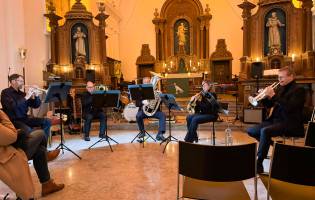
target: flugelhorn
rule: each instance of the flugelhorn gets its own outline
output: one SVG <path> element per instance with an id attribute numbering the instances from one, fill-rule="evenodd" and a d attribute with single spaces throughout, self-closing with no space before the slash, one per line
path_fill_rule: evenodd
<path id="1" fill-rule="evenodd" d="M 266 86 L 261 92 L 258 92 L 260 93 L 256 96 L 255 97 L 251 96 L 248 97 L 249 102 L 254 106 L 257 106 L 259 101 L 263 99 L 264 97 L 265 99 L 266 93 L 265 95 L 267 88 Z M 279 82 L 275 82 L 271 85 L 269 86 L 273 89 L 274 89 L 281 83 Z"/>

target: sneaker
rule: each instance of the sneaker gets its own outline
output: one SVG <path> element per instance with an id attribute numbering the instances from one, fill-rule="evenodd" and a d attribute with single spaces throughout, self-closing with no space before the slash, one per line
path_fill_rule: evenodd
<path id="1" fill-rule="evenodd" d="M 167 139 L 162 135 L 164 134 L 157 134 L 156 139 L 158 141 L 163 141 Z"/>
<path id="2" fill-rule="evenodd" d="M 85 141 L 90 141 L 90 137 L 86 136 L 84 138 Z"/>

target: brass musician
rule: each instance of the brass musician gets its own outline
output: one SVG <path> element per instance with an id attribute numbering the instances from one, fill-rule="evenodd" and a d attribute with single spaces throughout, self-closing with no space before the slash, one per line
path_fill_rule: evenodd
<path id="1" fill-rule="evenodd" d="M 187 124 L 187 133 L 184 139 L 187 142 L 198 142 L 198 140 L 197 129 L 199 124 L 215 121 L 218 117 L 219 105 L 217 101 L 217 96 L 213 89 L 213 85 L 208 81 L 204 80 L 202 83 L 202 91 L 191 97 L 191 99 L 187 107 L 187 108 L 190 113 L 186 118 Z"/>

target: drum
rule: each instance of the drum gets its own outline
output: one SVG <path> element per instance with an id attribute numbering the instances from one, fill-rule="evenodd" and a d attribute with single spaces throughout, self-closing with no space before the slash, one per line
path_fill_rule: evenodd
<path id="1" fill-rule="evenodd" d="M 139 107 L 136 107 L 134 103 L 130 103 L 126 106 L 125 107 L 123 111 L 123 115 L 125 119 L 129 122 L 136 121 L 136 117 Z"/>

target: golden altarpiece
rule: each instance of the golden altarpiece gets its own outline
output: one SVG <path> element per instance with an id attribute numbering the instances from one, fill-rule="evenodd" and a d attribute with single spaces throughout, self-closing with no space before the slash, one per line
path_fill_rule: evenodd
<path id="1" fill-rule="evenodd" d="M 109 66 L 107 62 L 106 49 L 105 21 L 109 16 L 104 13 L 105 7 L 103 3 L 98 4 L 99 12 L 94 18 L 99 22 L 98 26 L 93 23 L 93 18 L 92 13 L 87 11 L 86 7 L 81 2 L 81 0 L 76 0 L 75 4 L 71 8 L 64 16 L 65 20 L 64 25 L 59 25 L 57 22 L 63 18 L 55 14 L 55 9 L 52 3 L 48 7 L 49 12 L 45 15 L 49 20 L 49 25 L 51 29 L 51 54 L 49 71 L 61 77 L 65 80 L 71 80 L 74 86 L 79 86 L 85 84 L 87 80 L 89 80 L 108 85 L 110 84 Z"/>
<path id="2" fill-rule="evenodd" d="M 238 6 L 243 10 L 242 14 L 243 22 L 243 55 L 241 59 L 240 76 L 241 84 L 240 101 L 246 104 L 248 96 L 254 93 L 257 87 L 255 78 L 260 78 L 259 83 L 260 88 L 277 81 L 275 70 L 285 66 L 292 66 L 297 76 L 297 82 L 304 84 L 308 92 L 307 104 L 311 105 L 315 79 L 315 65 L 314 58 L 315 54 L 312 45 L 312 10 L 313 4 L 312 0 L 299 0 L 301 3 L 301 8 L 296 8 L 293 4 L 291 0 L 260 0 L 257 5 L 246 0 Z M 252 15 L 252 10 L 258 5 L 257 13 Z M 265 76 L 264 73 L 269 73 L 275 76 Z"/>

